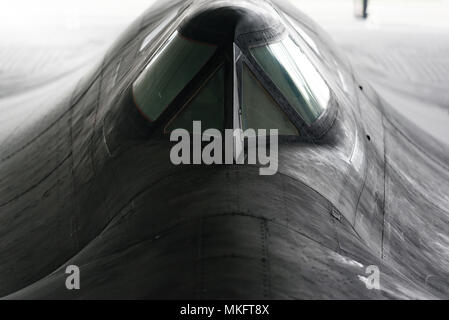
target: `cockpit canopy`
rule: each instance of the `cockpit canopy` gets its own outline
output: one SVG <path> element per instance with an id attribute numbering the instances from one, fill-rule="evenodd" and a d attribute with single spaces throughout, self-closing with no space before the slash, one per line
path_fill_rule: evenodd
<path id="1" fill-rule="evenodd" d="M 177 128 L 191 130 L 193 121 L 201 121 L 204 129 L 213 128 L 221 130 L 229 128 L 238 129 L 278 129 L 279 135 L 294 136 L 309 135 L 315 131 L 319 136 L 323 131 L 323 120 L 332 104 L 332 93 L 325 80 L 305 52 L 301 49 L 302 43 L 298 36 L 287 29 L 274 9 L 258 6 L 219 5 L 209 5 L 193 14 L 188 15 L 154 55 L 132 86 L 132 91 L 135 104 L 143 116 L 152 124 L 162 125 L 164 132 L 168 133 Z"/>

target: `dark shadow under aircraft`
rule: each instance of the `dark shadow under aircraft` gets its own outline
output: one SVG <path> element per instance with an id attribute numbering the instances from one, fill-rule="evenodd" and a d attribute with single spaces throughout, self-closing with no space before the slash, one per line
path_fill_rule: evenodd
<path id="1" fill-rule="evenodd" d="M 309 298 L 332 299 L 418 299 L 449 298 L 449 149 L 400 116 L 353 69 L 325 33 L 307 17 L 283 1 L 242 0 L 238 1 L 178 1 L 155 5 L 134 22 L 106 54 L 100 66 L 84 77 L 65 99 L 33 122 L 11 143 L 2 145 L 0 160 L 0 296 L 8 299 L 175 298 L 288 299 Z M 272 175 L 259 175 L 260 164 L 174 165 L 170 159 L 170 132 L 181 127 L 191 131 L 193 120 L 201 121 L 202 129 L 279 129 L 277 172 Z M 66 266 L 79 266 L 81 279 L 79 291 L 66 289 Z M 376 272 L 379 283 L 371 282 Z"/>

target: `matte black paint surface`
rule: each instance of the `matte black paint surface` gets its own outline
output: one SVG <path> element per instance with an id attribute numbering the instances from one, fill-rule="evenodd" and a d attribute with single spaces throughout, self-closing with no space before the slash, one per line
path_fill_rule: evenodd
<path id="1" fill-rule="evenodd" d="M 258 176 L 258 166 L 175 166 L 170 163 L 168 138 L 148 131 L 136 113 L 127 103 L 128 88 L 155 50 L 180 23 L 184 15 L 196 12 L 204 3 L 179 1 L 151 9 L 135 22 L 108 53 L 99 67 L 79 82 L 77 87 L 11 143 L 3 145 L 0 160 L 0 295 L 10 299 L 53 298 L 335 298 L 449 298 L 449 238 L 447 227 L 449 219 L 449 150 L 403 119 L 356 74 L 318 26 L 284 2 L 275 1 L 274 10 L 287 13 L 300 23 L 322 51 L 322 56 L 315 56 L 307 45 L 303 48 L 317 63 L 339 102 L 336 120 L 324 139 L 318 142 L 284 142 L 280 145 L 279 172 L 273 176 Z M 180 15 L 144 49 L 139 51 L 145 36 L 175 9 Z M 76 264 L 81 268 L 81 290 L 71 292 L 65 288 L 65 266 Z M 368 265 L 377 265 L 381 271 L 381 290 L 368 290 L 362 280 Z M 336 73 L 336 65 L 350 88 L 343 88 Z M 240 5 L 260 2 L 239 0 Z M 364 90 L 353 90 L 361 84 Z"/>

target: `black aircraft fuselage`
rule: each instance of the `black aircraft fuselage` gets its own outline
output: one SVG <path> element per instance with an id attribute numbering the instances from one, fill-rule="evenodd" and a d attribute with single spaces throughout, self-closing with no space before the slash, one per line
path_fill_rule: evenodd
<path id="1" fill-rule="evenodd" d="M 174 1 L 152 7 L 130 26 L 107 53 L 99 66 L 81 80 L 68 97 L 26 130 L 15 142 L 1 147 L 0 162 L 0 295 L 6 299 L 179 298 L 212 299 L 290 299 L 309 298 L 332 299 L 420 299 L 449 297 L 449 195 L 449 150 L 399 115 L 358 75 L 324 32 L 306 16 L 283 1 Z M 198 165 L 174 165 L 170 160 L 170 151 L 174 144 L 170 139 L 168 126 L 218 71 L 222 70 L 222 93 L 220 126 L 224 129 L 235 129 L 244 125 L 241 107 L 245 98 L 245 68 L 253 75 L 291 123 L 291 130 L 298 135 L 280 135 L 277 174 L 264 176 L 259 174 L 260 166 L 248 164 Z M 295 38 L 300 49 L 316 68 L 329 89 L 329 102 L 322 114 L 312 121 L 297 114 L 287 96 L 251 54 L 253 47 L 279 42 L 287 34 Z M 148 67 L 176 31 L 184 40 L 216 46 L 210 59 L 192 76 L 155 119 L 139 102 L 136 81 L 153 67 Z M 80 268 L 81 285 L 79 290 L 68 290 L 65 285 L 67 265 L 76 265 Z M 380 287 L 370 288 L 370 266 L 378 267 Z M 181 75 L 169 81 L 181 81 Z"/>

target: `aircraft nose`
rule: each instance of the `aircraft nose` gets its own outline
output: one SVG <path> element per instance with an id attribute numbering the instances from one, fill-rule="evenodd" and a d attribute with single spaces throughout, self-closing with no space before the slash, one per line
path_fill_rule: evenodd
<path id="1" fill-rule="evenodd" d="M 222 298 L 263 299 L 271 297 L 270 264 L 283 257 L 274 258 L 272 250 L 285 240 L 281 239 L 287 230 L 284 226 L 288 212 L 279 209 L 282 204 L 282 177 L 264 177 L 260 179 L 258 167 L 241 166 L 188 166 L 179 168 L 176 174 L 168 175 L 139 193 L 118 215 L 103 234 L 101 255 L 114 252 L 119 256 L 108 262 L 99 262 L 112 265 L 116 262 L 127 261 L 126 265 L 117 266 L 124 277 L 128 278 L 134 274 L 138 275 L 139 283 L 132 283 L 134 293 L 146 298 Z M 122 290 L 131 290 L 129 284 L 124 282 Z M 92 269 L 92 277 L 97 271 Z M 282 284 L 276 282 L 276 287 Z"/>
<path id="2" fill-rule="evenodd" d="M 341 249 L 336 224 L 330 213 L 332 208 L 326 199 L 303 183 L 280 173 L 270 176 L 260 176 L 258 166 L 243 165 L 189 166 L 158 165 L 144 156 L 134 165 L 116 172 L 120 191 L 114 194 L 109 185 L 110 203 L 96 210 L 114 209 L 114 215 L 99 234 L 90 241 L 67 263 L 41 281 L 15 294 L 9 298 L 115 298 L 119 297 L 165 299 L 252 299 L 313 298 L 312 294 L 318 292 L 325 297 L 339 297 L 339 285 L 348 279 L 348 270 L 335 265 L 331 258 Z M 81 273 L 81 290 L 67 290 L 63 285 L 66 276 L 63 270 L 68 265 L 77 265 Z M 361 297 L 368 292 L 361 286 L 355 286 L 350 294 Z M 98 212 L 90 212 L 85 218 L 92 217 L 91 223 L 98 222 Z M 350 229 L 345 231 L 345 241 L 349 241 Z"/>
<path id="3" fill-rule="evenodd" d="M 299 295 L 299 291 L 307 290 L 307 286 L 300 288 L 294 283 L 305 282 L 300 278 L 308 275 L 297 273 L 308 253 L 330 248 L 335 251 L 338 247 L 328 202 L 306 186 L 282 175 L 259 176 L 258 166 L 189 166 L 179 167 L 140 190 L 135 195 L 106 228 L 72 263 L 85 267 L 83 285 L 95 289 L 88 292 L 94 296 L 113 297 L 116 290 L 139 298 L 244 298 L 248 299 L 283 298 Z M 109 284 L 107 279 L 118 274 L 122 280 Z M 110 285 L 113 290 L 104 290 Z M 325 268 L 317 264 L 317 268 Z"/>

